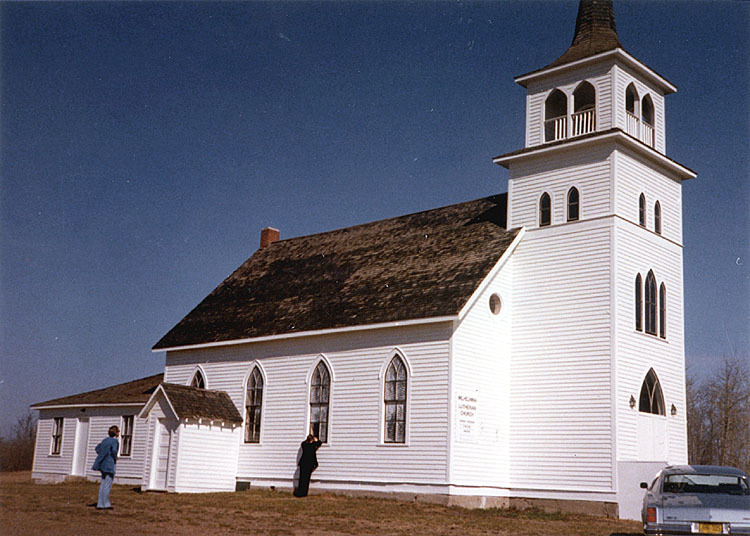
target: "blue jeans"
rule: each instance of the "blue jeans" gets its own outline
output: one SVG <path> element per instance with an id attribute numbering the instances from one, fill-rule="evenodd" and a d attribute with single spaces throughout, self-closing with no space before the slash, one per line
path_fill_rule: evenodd
<path id="1" fill-rule="evenodd" d="M 102 472 L 102 479 L 99 490 L 98 497 L 97 508 L 110 508 L 110 494 L 112 487 L 113 483 L 114 475 L 113 473 L 106 473 Z"/>

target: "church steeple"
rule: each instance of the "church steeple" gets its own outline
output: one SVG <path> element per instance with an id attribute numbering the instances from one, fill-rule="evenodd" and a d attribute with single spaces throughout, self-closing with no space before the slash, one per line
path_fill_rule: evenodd
<path id="1" fill-rule="evenodd" d="M 622 47 L 617 34 L 612 0 L 580 0 L 577 16 L 573 41 L 567 51 L 547 67 L 552 67 L 575 61 L 607 51 Z"/>

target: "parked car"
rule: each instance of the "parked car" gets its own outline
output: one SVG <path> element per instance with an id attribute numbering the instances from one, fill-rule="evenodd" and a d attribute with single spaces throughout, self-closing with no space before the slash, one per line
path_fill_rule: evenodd
<path id="1" fill-rule="evenodd" d="M 650 485 L 644 481 L 639 485 L 647 491 L 643 499 L 642 516 L 645 535 L 708 535 L 713 534 L 750 535 L 750 487 L 747 474 L 740 469 L 729 467 L 715 466 L 683 465 L 665 467 Z"/>

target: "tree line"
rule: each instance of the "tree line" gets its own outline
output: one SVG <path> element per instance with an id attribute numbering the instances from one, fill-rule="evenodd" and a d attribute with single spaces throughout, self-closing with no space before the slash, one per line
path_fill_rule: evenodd
<path id="1" fill-rule="evenodd" d="M 702 379 L 689 375 L 686 383 L 688 434 L 688 463 L 700 465 L 727 465 L 740 468 L 750 474 L 750 386 L 750 371 L 747 361 L 736 357 L 725 359 L 712 376 Z M 32 466 L 36 432 L 36 418 L 29 413 L 18 419 L 13 427 L 9 438 L 0 438 L 0 471 L 30 470 Z"/>

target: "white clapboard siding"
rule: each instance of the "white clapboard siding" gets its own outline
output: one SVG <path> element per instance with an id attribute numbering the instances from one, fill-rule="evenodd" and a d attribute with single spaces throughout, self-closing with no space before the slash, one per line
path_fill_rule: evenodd
<path id="1" fill-rule="evenodd" d="M 38 420 L 33 471 L 35 478 L 44 474 L 70 475 L 72 470 L 73 454 L 75 443 L 75 437 L 77 414 L 77 409 L 63 409 L 61 410 L 40 410 L 40 415 Z M 55 417 L 63 417 L 63 433 L 61 450 L 59 455 L 51 455 L 52 436 Z"/>
<path id="2" fill-rule="evenodd" d="M 652 165 L 632 151 L 623 149 L 617 151 L 615 155 L 615 209 L 617 214 L 631 222 L 639 223 L 639 198 L 642 192 L 646 197 L 646 228 L 654 232 L 654 206 L 658 199 L 661 209 L 662 235 L 678 244 L 682 244 L 682 189 L 681 182 L 665 176 L 661 170 Z"/>
<path id="3" fill-rule="evenodd" d="M 453 337 L 451 370 L 453 399 L 450 473 L 452 485 L 509 487 L 510 385 L 510 366 L 512 311 L 512 259 L 510 259 L 493 278 L 459 324 Z M 468 433 L 458 430 L 462 423 L 458 396 L 472 396 L 476 399 L 476 414 L 469 418 L 475 422 Z M 497 294 L 501 299 L 501 311 L 496 315 L 490 311 L 489 301 L 492 294 Z"/>
<path id="4" fill-rule="evenodd" d="M 91 478 L 100 478 L 100 473 L 91 469 L 96 457 L 95 446 L 107 436 L 109 427 L 115 425 L 122 427 L 121 419 L 123 415 L 137 415 L 141 407 L 129 406 L 121 407 L 89 407 L 83 412 L 77 407 L 58 409 L 40 410 L 34 461 L 34 473 L 38 473 L 35 478 L 44 474 L 71 475 L 73 471 L 73 458 L 76 442 L 77 422 L 80 417 L 89 418 L 88 439 L 85 447 L 84 476 Z M 119 456 L 116 468 L 116 478 L 117 482 L 140 483 L 145 461 L 147 434 L 146 422 L 136 418 L 134 424 L 134 433 L 132 455 L 128 457 Z M 54 417 L 64 417 L 64 426 L 62 452 L 60 456 L 50 455 L 51 438 Z"/>
<path id="5" fill-rule="evenodd" d="M 617 413 L 617 454 L 620 461 L 652 461 L 639 459 L 638 420 L 638 402 L 641 387 L 646 375 L 651 368 L 656 372 L 662 387 L 666 409 L 668 453 L 670 463 L 685 463 L 687 458 L 686 448 L 684 346 L 682 248 L 630 222 L 618 220 L 616 227 L 616 244 L 617 260 L 616 277 L 617 363 L 616 367 L 617 385 L 616 403 Z M 654 270 L 657 287 L 663 282 L 667 287 L 667 339 L 635 331 L 635 280 L 639 272 L 644 280 L 649 270 Z M 673 403 L 677 409 L 677 416 L 671 416 L 669 410 Z M 631 409 L 628 403 L 632 395 L 636 401 L 636 407 Z"/>
<path id="6" fill-rule="evenodd" d="M 513 276 L 513 353 L 511 367 L 511 485 L 516 488 L 598 491 L 613 490 L 613 426 L 611 418 L 612 388 L 610 282 L 612 217 L 548 229 L 529 230 L 514 255 Z"/>
<path id="7" fill-rule="evenodd" d="M 295 471 L 299 445 L 306 435 L 309 403 L 308 377 L 322 355 L 332 369 L 329 442 L 318 451 L 320 467 L 315 473 L 315 478 L 333 481 L 352 481 L 430 483 L 445 483 L 447 471 L 448 418 L 449 398 L 448 369 L 451 323 L 392 328 L 167 353 L 165 382 L 188 383 L 198 363 L 202 367 L 209 388 L 226 391 L 244 416 L 245 381 L 253 366 L 257 364 L 262 368 L 265 379 L 260 444 L 240 444 L 237 477 L 242 480 L 291 480 Z M 407 433 L 407 445 L 387 445 L 382 442 L 382 372 L 396 349 L 401 351 L 411 370 L 408 398 Z"/>
<path id="8" fill-rule="evenodd" d="M 655 149 L 663 154 L 666 154 L 665 96 L 657 87 L 645 80 L 626 65 L 617 64 L 613 70 L 614 86 L 614 126 L 618 127 L 628 133 L 626 111 L 626 90 L 631 81 L 634 85 L 640 101 L 649 94 L 654 105 Z"/>
<path id="9" fill-rule="evenodd" d="M 239 442 L 242 428 L 238 426 L 204 423 L 190 421 L 181 425 L 179 440 L 179 453 L 175 481 L 175 492 L 226 492 L 235 491 Z"/>
<path id="10" fill-rule="evenodd" d="M 509 191 L 511 198 L 509 220 L 509 228 L 524 226 L 533 228 L 538 226 L 539 199 L 545 191 L 552 197 L 552 224 L 564 223 L 566 219 L 567 201 L 567 194 L 571 187 L 576 187 L 579 191 L 579 219 L 583 220 L 610 215 L 613 209 L 611 199 L 610 160 L 612 151 L 611 146 L 602 145 L 581 150 L 568 151 L 544 158 L 513 164 L 510 169 Z"/>
<path id="11" fill-rule="evenodd" d="M 586 81 L 594 86 L 596 94 L 596 131 L 608 130 L 613 125 L 612 114 L 612 88 L 611 64 L 600 64 L 574 70 L 531 83 L 528 87 L 527 102 L 526 146 L 530 147 L 544 143 L 545 100 L 553 89 L 558 89 L 565 93 L 568 99 L 569 116 L 574 111 L 573 100 L 573 94 L 575 90 L 582 81 Z"/>

